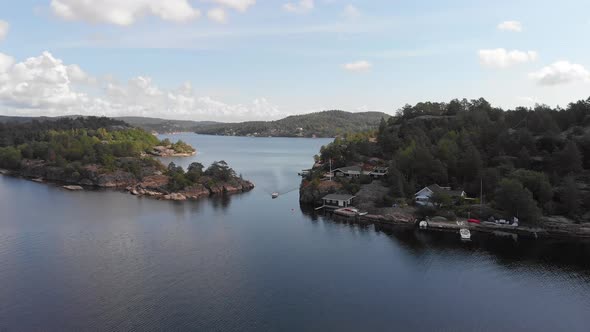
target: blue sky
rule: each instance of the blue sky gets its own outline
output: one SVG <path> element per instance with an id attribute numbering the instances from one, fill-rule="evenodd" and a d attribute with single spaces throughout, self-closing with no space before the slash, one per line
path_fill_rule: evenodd
<path id="1" fill-rule="evenodd" d="M 23 0 L 0 3 L 0 77 L 0 113 L 27 115 L 83 114 L 136 115 L 199 120 L 237 121 L 279 118 L 286 115 L 330 109 L 354 111 L 377 110 L 392 113 L 405 104 L 423 101 L 448 101 L 453 98 L 484 98 L 501 107 L 532 106 L 536 103 L 562 105 L 589 96 L 590 52 L 586 37 L 590 31 L 589 2 L 580 0 L 541 1 L 449 1 L 253 0 L 50 0 L 42 1 Z"/>

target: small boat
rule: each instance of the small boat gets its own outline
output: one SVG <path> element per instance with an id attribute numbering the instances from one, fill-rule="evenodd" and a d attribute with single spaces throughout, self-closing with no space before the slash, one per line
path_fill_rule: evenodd
<path id="1" fill-rule="evenodd" d="M 465 241 L 469 241 L 471 239 L 471 235 L 469 229 L 463 228 L 461 230 L 460 228 L 460 233 L 461 239 Z"/>
<path id="2" fill-rule="evenodd" d="M 419 228 L 422 229 L 426 229 L 428 226 L 428 222 L 424 220 L 423 220 L 419 222 Z"/>
<path id="3" fill-rule="evenodd" d="M 271 195 L 272 198 L 274 199 L 279 197 L 279 193 L 277 192 L 273 192 Z"/>

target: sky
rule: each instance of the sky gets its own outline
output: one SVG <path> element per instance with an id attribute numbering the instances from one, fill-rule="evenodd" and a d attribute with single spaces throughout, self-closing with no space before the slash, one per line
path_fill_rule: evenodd
<path id="1" fill-rule="evenodd" d="M 0 115 L 52 116 L 72 114 L 118 116 L 144 116 L 177 119 L 225 121 L 270 120 L 290 115 L 335 109 L 355 112 L 380 111 L 392 114 L 404 105 L 425 101 L 449 101 L 455 98 L 484 98 L 499 107 L 533 106 L 538 103 L 561 106 L 590 96 L 590 44 L 586 41 L 590 28 L 590 2 L 586 0 L 444 0 L 158 0 L 0 0 Z"/>

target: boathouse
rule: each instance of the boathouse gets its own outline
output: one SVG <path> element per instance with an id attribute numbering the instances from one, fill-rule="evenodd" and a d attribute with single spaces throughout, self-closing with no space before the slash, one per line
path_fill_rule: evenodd
<path id="1" fill-rule="evenodd" d="M 330 194 L 322 198 L 323 203 L 324 207 L 330 207 L 337 208 L 348 207 L 352 204 L 352 200 L 353 200 L 355 196 L 351 195 L 341 194 Z"/>

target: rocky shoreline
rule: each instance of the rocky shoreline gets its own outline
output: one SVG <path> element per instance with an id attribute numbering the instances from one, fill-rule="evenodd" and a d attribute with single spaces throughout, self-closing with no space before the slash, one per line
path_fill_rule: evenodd
<path id="1" fill-rule="evenodd" d="M 120 170 L 112 172 L 105 172 L 99 165 L 87 165 L 83 167 L 83 174 L 76 172 L 69 174 L 65 168 L 45 165 L 44 161 L 32 160 L 22 162 L 22 168 L 18 171 L 12 171 L 0 169 L 0 174 L 22 178 L 41 183 L 50 183 L 61 185 L 65 190 L 76 191 L 86 189 L 108 189 L 124 191 L 136 196 L 149 197 L 162 200 L 180 201 L 193 200 L 216 195 L 235 194 L 250 191 L 256 186 L 251 182 L 237 177 L 221 182 L 208 178 L 203 179 L 204 184 L 196 184 L 176 192 L 167 190 L 169 177 L 154 169 L 144 170 L 144 172 L 150 174 L 138 179 L 134 174 Z"/>
<path id="2" fill-rule="evenodd" d="M 158 157 L 188 157 L 196 155 L 196 150 L 195 150 L 191 152 L 184 153 L 178 152 L 170 147 L 171 146 L 155 146 L 150 153 L 150 155 Z"/>

